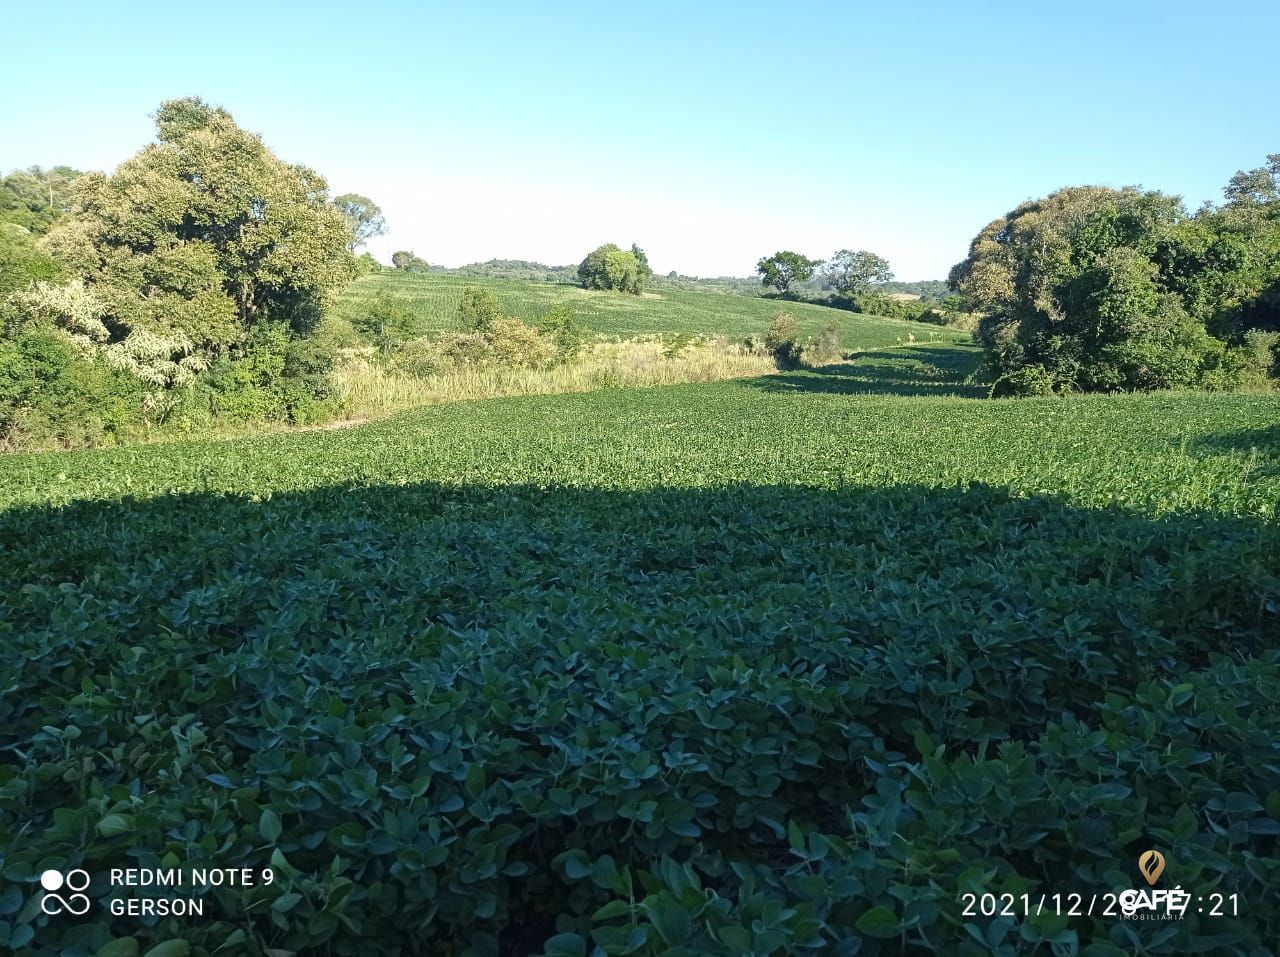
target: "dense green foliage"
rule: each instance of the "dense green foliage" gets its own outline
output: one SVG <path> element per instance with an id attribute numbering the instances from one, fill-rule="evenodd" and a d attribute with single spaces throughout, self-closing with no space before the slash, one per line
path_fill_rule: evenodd
<path id="1" fill-rule="evenodd" d="M 35 166 L 25 170 L 18 170 L 0 178 L 0 222 L 21 226 L 28 234 L 39 235 L 46 233 L 56 220 L 70 208 L 72 200 L 72 184 L 82 173 L 67 166 L 58 166 L 48 170 Z"/>
<path id="2" fill-rule="evenodd" d="M 0 853 L 6 880 L 31 884 L 43 866 L 275 866 L 283 878 L 267 889 L 211 891 L 210 919 L 117 925 L 141 944 L 185 937 L 196 953 L 473 954 L 560 953 L 719 954 L 865 953 L 1032 954 L 1042 940 L 1090 956 L 1266 953 L 1280 934 L 1279 740 L 1280 401 L 1272 397 L 1175 395 L 986 401 L 865 396 L 855 368 L 704 386 L 492 401 L 427 409 L 359 430 L 7 459 L 0 466 L 0 755 Z M 1106 917 L 962 917 L 962 892 L 1107 893 L 1139 884 L 1135 856 L 1152 845 L 1170 858 L 1164 886 L 1241 894 L 1241 917 L 1134 923 Z M 105 909 L 80 922 L 44 918 L 26 894 L 0 912 L 0 935 L 23 953 L 93 952 L 112 932 Z M 914 348 L 921 369 L 948 350 Z"/>
<path id="3" fill-rule="evenodd" d="M 570 307 L 564 303 L 557 303 L 550 308 L 538 325 L 538 331 L 552 341 L 557 355 L 563 361 L 571 361 L 580 354 L 585 337 L 582 327 Z"/>
<path id="4" fill-rule="evenodd" d="M 948 295 L 949 290 L 946 280 L 930 280 L 910 282 L 893 280 L 880 285 L 880 290 L 887 294 L 901 294 L 916 295 L 925 300 L 939 300 Z"/>
<path id="5" fill-rule="evenodd" d="M 8 299 L 11 294 L 27 288 L 35 282 L 55 280 L 61 275 L 58 264 L 37 246 L 34 236 L 23 227 L 14 224 L 0 222 L 0 327 L 16 325 L 17 315 Z"/>
<path id="6" fill-rule="evenodd" d="M 158 140 L 121 165 L 111 177 L 92 172 L 75 180 L 73 208 L 44 239 L 49 250 L 85 283 L 82 316 L 51 302 L 51 318 L 78 338 L 97 343 L 154 385 L 169 385 L 242 342 L 257 322 L 286 322 L 298 333 L 308 332 L 318 320 L 327 292 L 351 278 L 354 266 L 346 250 L 349 234 L 345 217 L 327 202 L 325 181 L 310 169 L 283 163 L 266 148 L 259 137 L 236 126 L 230 115 L 195 98 L 165 102 L 157 114 Z"/>
<path id="7" fill-rule="evenodd" d="M 311 339 L 331 292 L 356 274 L 382 270 L 375 259 L 348 251 L 382 229 L 381 211 L 365 197 L 349 194 L 329 203 L 324 179 L 305 167 L 283 163 L 225 111 L 196 98 L 166 101 L 156 114 L 158 138 L 110 174 L 79 174 L 65 167 L 10 174 L 0 184 L 0 360 L 6 369 L 0 408 L 0 446 L 113 443 L 164 427 L 205 428 L 213 421 L 252 422 L 254 415 L 294 422 L 312 421 L 324 411 L 331 389 L 325 374 L 335 361 Z"/>
<path id="8" fill-rule="evenodd" d="M 1268 355 L 1259 336 L 1280 329 L 1280 158 L 1278 154 L 1262 169 L 1236 175 L 1227 191 L 1227 204 L 1188 215 L 1178 198 L 1139 189 L 1070 188 L 1022 205 L 984 228 L 972 242 L 969 257 L 953 269 L 950 284 L 986 315 L 978 330 L 1001 388 L 1014 393 L 1133 390 L 1185 386 L 1223 388 L 1264 383 L 1279 354 Z"/>
<path id="9" fill-rule="evenodd" d="M 64 165 L 46 170 L 36 166 L 0 177 L 0 332 L 17 324 L 18 315 L 7 299 L 14 292 L 25 289 L 35 282 L 55 280 L 62 274 L 55 260 L 37 245 L 37 241 L 67 209 L 71 201 L 71 185 L 81 173 Z"/>
<path id="10" fill-rule="evenodd" d="M 659 334 L 722 335 L 740 339 L 763 332 L 778 309 L 776 301 L 683 288 L 665 288 L 638 296 L 621 296 L 557 284 L 539 284 L 439 274 L 410 275 L 400 271 L 388 271 L 356 280 L 337 296 L 333 310 L 335 317 L 354 321 L 376 299 L 385 294 L 406 303 L 418 319 L 422 334 L 460 329 L 459 309 L 464 292 L 469 288 L 485 289 L 497 296 L 502 314 L 536 324 L 557 302 L 569 305 L 586 333 L 622 338 Z M 924 338 L 919 323 L 889 320 L 797 302 L 787 304 L 787 309 L 796 319 L 802 336 L 815 335 L 831 322 L 836 324 L 843 348 L 876 348 L 906 341 L 908 334 Z M 945 341 L 957 341 L 966 337 L 948 330 L 936 330 Z"/>
<path id="11" fill-rule="evenodd" d="M 355 330 L 383 352 L 390 352 L 410 339 L 419 334 L 418 324 L 412 311 L 403 301 L 387 295 L 374 297 L 351 321 Z"/>
<path id="12" fill-rule="evenodd" d="M 643 251 L 633 244 L 630 251 L 624 251 L 610 242 L 598 247 L 587 255 L 577 269 L 577 277 L 585 289 L 619 291 L 639 295 L 652 273 Z"/>
<path id="13" fill-rule="evenodd" d="M 469 286 L 463 290 L 458 309 L 458 324 L 466 331 L 484 332 L 495 322 L 503 318 L 502 307 L 496 295 L 490 290 L 480 287 Z"/>
<path id="14" fill-rule="evenodd" d="M 140 432 L 139 412 L 145 401 L 144 386 L 137 378 L 99 358 L 83 354 L 68 337 L 48 326 L 26 325 L 12 336 L 0 337 L 0 451 L 49 441 L 70 446 L 118 442 Z"/>
<path id="15" fill-rule="evenodd" d="M 812 260 L 800 254 L 790 251 L 779 251 L 758 261 L 756 269 L 761 278 L 761 285 L 774 287 L 779 293 L 785 295 L 793 284 L 803 283 L 812 277 L 817 267 L 821 264 L 821 260 Z"/>
<path id="16" fill-rule="evenodd" d="M 821 278 L 841 296 L 852 297 L 874 285 L 879 287 L 893 279 L 893 273 L 885 259 L 870 251 L 841 249 L 821 265 Z"/>

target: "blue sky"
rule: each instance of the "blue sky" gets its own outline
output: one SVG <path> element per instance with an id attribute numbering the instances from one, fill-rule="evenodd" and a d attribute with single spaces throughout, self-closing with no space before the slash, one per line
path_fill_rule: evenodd
<path id="1" fill-rule="evenodd" d="M 230 2 L 197 7 L 164 3 L 19 4 L 6 9 L 0 76 L 0 169 L 61 163 L 108 171 L 153 137 L 150 115 L 162 99 L 195 93 L 224 106 L 287 160 L 305 162 L 327 176 L 334 191 L 366 192 L 384 207 L 392 232 L 371 247 L 382 259 L 401 247 L 446 266 L 495 257 L 574 263 L 600 242 L 641 243 L 657 271 L 750 275 L 759 256 L 787 247 L 820 258 L 841 247 L 873 249 L 888 258 L 900 279 L 943 278 L 978 229 L 1019 202 L 1070 184 L 1141 185 L 1183 195 L 1191 207 L 1217 198 L 1230 175 L 1280 150 L 1279 2 L 876 3 L 527 4 Z"/>

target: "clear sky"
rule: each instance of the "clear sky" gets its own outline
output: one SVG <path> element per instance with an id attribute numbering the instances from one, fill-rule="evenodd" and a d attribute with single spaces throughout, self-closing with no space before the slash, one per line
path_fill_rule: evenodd
<path id="1" fill-rule="evenodd" d="M 570 264 L 600 242 L 640 243 L 660 273 L 749 275 L 758 257 L 786 247 L 817 258 L 843 247 L 870 249 L 888 257 L 899 279 L 943 278 L 978 229 L 1023 200 L 1074 184 L 1141 185 L 1183 195 L 1191 207 L 1217 198 L 1230 175 L 1280 151 L 1280 2 L 1019 2 L 437 3 L 121 2 L 7 5 L 0 19 L 0 170 L 39 164 L 110 170 L 154 136 L 150 117 L 161 100 L 194 93 L 223 106 L 285 158 L 326 174 L 334 192 L 365 192 L 383 207 L 391 232 L 370 247 L 382 260 L 403 247 L 444 266 L 497 257 Z"/>

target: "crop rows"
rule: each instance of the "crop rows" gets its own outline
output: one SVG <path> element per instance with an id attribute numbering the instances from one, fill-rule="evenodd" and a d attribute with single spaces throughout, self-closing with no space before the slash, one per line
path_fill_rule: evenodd
<path id="1" fill-rule="evenodd" d="M 813 335 L 829 324 L 835 324 L 846 348 L 877 348 L 907 341 L 909 334 L 919 340 L 956 341 L 961 337 L 951 330 L 912 322 L 867 316 L 815 305 L 662 287 L 638 297 L 605 291 L 590 291 L 566 284 L 532 283 L 458 276 L 401 274 L 389 271 L 359 279 L 344 290 L 334 307 L 334 315 L 350 319 L 381 295 L 408 305 L 420 322 L 423 334 L 457 328 L 457 309 L 464 289 L 472 285 L 494 291 L 508 314 L 535 324 L 555 303 L 568 303 L 588 332 L 619 338 L 658 334 L 723 335 L 735 338 L 763 335 L 775 313 L 783 309 L 796 316 L 802 335 Z"/>

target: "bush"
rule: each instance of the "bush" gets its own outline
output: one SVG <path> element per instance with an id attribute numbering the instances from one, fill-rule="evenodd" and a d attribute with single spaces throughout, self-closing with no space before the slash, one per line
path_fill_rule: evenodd
<path id="1" fill-rule="evenodd" d="M 930 311 L 930 306 L 920 299 L 898 299 L 882 293 L 869 292 L 857 297 L 854 303 L 855 311 L 868 314 L 898 319 L 921 321 L 924 314 Z"/>
<path id="2" fill-rule="evenodd" d="M 412 310 L 401 300 L 386 294 L 381 294 L 372 300 L 367 312 L 358 315 L 352 319 L 352 326 L 384 353 L 389 353 L 413 336 L 416 330 L 417 320 Z"/>
<path id="3" fill-rule="evenodd" d="M 684 350 L 696 341 L 696 337 L 688 333 L 679 333 L 664 339 L 663 345 L 663 356 L 667 359 L 677 359 L 683 354 Z"/>
<path id="4" fill-rule="evenodd" d="M 474 332 L 485 332 L 493 322 L 503 318 L 501 306 L 496 296 L 485 288 L 467 287 L 463 292 L 458 312 L 459 323 L 464 330 Z"/>
<path id="5" fill-rule="evenodd" d="M 1264 378 L 1280 379 L 1280 332 L 1271 332 L 1255 329 L 1247 332 L 1243 338 L 1242 351 L 1245 355 L 1245 361 L 1251 377 L 1258 376 Z"/>
<path id="6" fill-rule="evenodd" d="M 0 223 L 0 301 L 11 293 L 25 288 L 33 282 L 58 279 L 59 271 L 58 265 L 37 247 L 33 236 L 25 228 L 9 223 Z"/>
<path id="7" fill-rule="evenodd" d="M 582 328 L 568 305 L 563 303 L 557 303 L 550 308 L 539 325 L 537 330 L 554 344 L 556 362 L 571 362 L 581 354 L 584 337 Z"/>
<path id="8" fill-rule="evenodd" d="M 383 267 L 369 252 L 366 252 L 355 259 L 355 271 L 357 276 L 361 276 L 378 273 L 382 271 Z"/>
<path id="9" fill-rule="evenodd" d="M 437 341 L 427 337 L 420 337 L 405 343 L 392 359 L 392 367 L 406 374 L 420 378 L 425 378 L 438 374 L 450 366 L 450 361 Z"/>
<path id="10" fill-rule="evenodd" d="M 817 336 L 807 341 L 802 349 L 801 360 L 807 364 L 818 365 L 832 362 L 841 357 L 839 332 L 834 324 L 829 324 Z"/>
<path id="11" fill-rule="evenodd" d="M 143 384 L 124 371 L 107 364 L 102 358 L 86 356 L 66 334 L 45 324 L 28 324 L 10 339 L 0 339 L 0 446 L 8 448 L 30 447 L 52 443 L 73 447 L 114 443 L 144 428 L 143 403 L 146 393 Z"/>
<path id="12" fill-rule="evenodd" d="M 996 380 L 992 388 L 992 396 L 1039 396 L 1053 394 L 1061 389 L 1062 384 L 1049 369 L 1039 365 L 1025 365 L 1005 374 Z"/>
<path id="13" fill-rule="evenodd" d="M 516 318 L 506 317 L 491 322 L 485 335 L 488 343 L 488 361 L 501 366 L 516 367 L 541 368 L 552 364 L 556 355 L 555 344 L 551 339 L 541 336 L 537 330 Z"/>
<path id="14" fill-rule="evenodd" d="M 334 392 L 329 376 L 333 366 L 333 355 L 314 339 L 292 337 L 284 324 L 272 324 L 256 328 L 240 353 L 225 357 L 213 366 L 207 376 L 185 398 L 179 408 L 187 415 L 199 418 L 198 406 L 206 402 L 213 419 L 229 422 L 278 421 L 294 424 L 308 424 L 321 420 L 331 412 L 330 400 Z"/>
<path id="15" fill-rule="evenodd" d="M 489 340 L 480 332 L 445 332 L 438 337 L 435 344 L 447 365 L 481 365 L 489 360 Z"/>
<path id="16" fill-rule="evenodd" d="M 798 365 L 801 358 L 802 348 L 798 342 L 798 328 L 795 318 L 787 312 L 779 312 L 775 316 L 765 335 L 764 342 L 765 349 L 772 354 L 781 368 L 792 368 Z"/>

